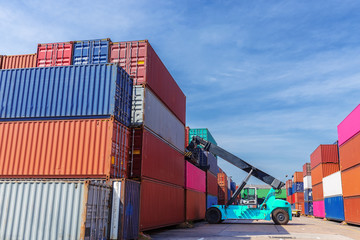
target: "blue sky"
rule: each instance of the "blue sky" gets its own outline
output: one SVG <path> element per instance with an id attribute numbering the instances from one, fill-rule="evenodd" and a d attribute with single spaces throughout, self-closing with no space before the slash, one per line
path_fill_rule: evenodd
<path id="1" fill-rule="evenodd" d="M 34 53 L 38 43 L 56 42 L 110 37 L 114 41 L 122 41 L 148 39 L 187 97 L 187 125 L 194 128 L 208 127 L 220 146 L 285 182 L 285 176 L 301 170 L 304 163 L 309 161 L 310 154 L 320 144 L 334 143 L 337 139 L 337 125 L 359 104 L 360 76 L 360 1 L 256 1 L 198 1 L 194 0 L 174 1 L 167 0 L 161 1 L 44 1 L 29 0 L 25 1 L 0 1 L 0 54 L 17 54 Z M 243 172 L 220 160 L 219 165 L 238 183 L 245 176 Z"/>

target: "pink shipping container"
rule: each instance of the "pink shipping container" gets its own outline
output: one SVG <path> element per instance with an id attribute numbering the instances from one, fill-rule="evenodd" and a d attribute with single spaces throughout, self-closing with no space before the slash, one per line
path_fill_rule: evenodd
<path id="1" fill-rule="evenodd" d="M 146 84 L 175 115 L 185 126 L 186 118 L 186 97 L 175 81 L 150 44 L 147 40 L 141 41 L 134 41 L 111 43 L 110 46 L 110 63 L 118 63 L 134 80 L 134 85 L 142 85 Z"/>
<path id="2" fill-rule="evenodd" d="M 62 42 L 60 43 L 59 43 L 38 44 L 37 55 L 38 55 L 37 62 L 37 67 L 61 66 L 65 66 L 72 65 L 73 43 L 74 42 Z"/>
<path id="3" fill-rule="evenodd" d="M 1 69 L 6 69 L 25 68 L 31 68 L 36 67 L 37 54 L 26 54 L 24 55 L 17 55 L 3 56 L 2 60 L 2 64 Z"/>
<path id="4" fill-rule="evenodd" d="M 322 201 L 314 201 L 313 204 L 313 216 L 320 218 L 325 218 L 325 207 L 324 200 L 320 200 Z"/>
<path id="5" fill-rule="evenodd" d="M 337 144 L 321 144 L 316 148 L 310 156 L 311 165 L 311 169 L 313 169 L 321 163 L 339 163 L 338 152 L 338 148 Z"/>
<path id="6" fill-rule="evenodd" d="M 337 127 L 338 133 L 338 143 L 340 147 L 343 144 L 355 135 L 360 132 L 360 103 Z"/>
<path id="7" fill-rule="evenodd" d="M 206 191 L 206 173 L 202 170 L 190 163 L 191 162 L 186 161 L 186 176 L 185 185 L 186 189 L 190 189 L 205 193 Z"/>

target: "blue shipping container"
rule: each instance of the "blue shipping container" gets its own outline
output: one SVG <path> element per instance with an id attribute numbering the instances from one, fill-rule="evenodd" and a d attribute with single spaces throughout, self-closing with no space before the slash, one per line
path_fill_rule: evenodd
<path id="1" fill-rule="evenodd" d="M 126 72 L 115 64 L 98 64 L 96 65 L 68 66 L 0 70 L 0 119 L 5 120 L 58 119 L 102 117 L 114 116 L 116 120 L 127 126 L 130 126 L 133 82 Z"/>
<path id="2" fill-rule="evenodd" d="M 293 194 L 292 191 L 292 187 L 291 187 L 287 189 L 287 196 L 291 196 Z"/>
<path id="3" fill-rule="evenodd" d="M 229 189 L 227 189 L 228 193 L 228 200 L 230 200 L 231 196 L 231 190 Z"/>
<path id="4" fill-rule="evenodd" d="M 110 39 L 98 39 L 94 40 L 90 40 L 76 41 L 74 42 L 73 63 L 74 65 L 97 64 L 104 63 L 108 63 L 109 55 L 109 47 Z"/>
<path id="5" fill-rule="evenodd" d="M 294 182 L 292 186 L 292 192 L 293 194 L 297 192 L 304 192 L 303 182 Z"/>
<path id="6" fill-rule="evenodd" d="M 218 203 L 218 197 L 216 196 L 211 195 L 207 194 L 206 203 L 207 209 L 211 207 L 213 205 L 217 205 Z"/>
<path id="7" fill-rule="evenodd" d="M 312 189 L 305 189 L 304 192 L 304 201 L 313 201 L 312 193 Z"/>
<path id="8" fill-rule="evenodd" d="M 236 190 L 236 183 L 232 181 L 231 181 L 230 185 L 232 185 L 230 187 L 231 191 L 235 192 Z"/>
<path id="9" fill-rule="evenodd" d="M 340 221 L 344 221 L 344 205 L 343 196 L 336 196 L 334 197 L 325 198 L 324 200 L 325 208 L 325 214 L 327 219 L 337 220 Z"/>
<path id="10" fill-rule="evenodd" d="M 312 217 L 313 213 L 313 202 L 311 201 L 307 202 L 306 200 L 304 203 L 305 210 L 305 214 L 307 215 L 311 215 Z"/>
<path id="11" fill-rule="evenodd" d="M 196 149 L 198 156 L 199 164 L 200 168 L 207 170 L 208 170 L 214 174 L 217 175 L 218 172 L 219 174 L 219 169 L 217 163 L 217 159 L 213 154 L 203 150 L 202 148 L 196 148 Z"/>

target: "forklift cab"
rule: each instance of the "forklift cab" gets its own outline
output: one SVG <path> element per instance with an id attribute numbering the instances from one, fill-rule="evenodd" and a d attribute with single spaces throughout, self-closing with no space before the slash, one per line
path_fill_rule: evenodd
<path id="1" fill-rule="evenodd" d="M 257 205 L 257 191 L 256 187 L 248 187 L 243 189 L 243 195 L 242 193 L 240 204 L 243 205 Z"/>

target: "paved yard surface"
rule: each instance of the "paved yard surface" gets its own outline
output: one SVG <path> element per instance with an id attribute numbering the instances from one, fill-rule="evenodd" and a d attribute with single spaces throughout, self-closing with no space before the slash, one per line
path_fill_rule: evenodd
<path id="1" fill-rule="evenodd" d="M 205 222 L 201 222 L 195 223 L 193 228 L 179 229 L 181 228 L 168 228 L 160 230 L 148 232 L 146 234 L 150 235 L 152 239 L 195 239 L 199 240 L 216 239 L 244 239 L 248 240 L 252 239 L 256 240 L 267 239 L 285 240 L 290 239 L 314 239 L 335 240 L 360 239 L 360 227 L 340 224 L 342 223 L 301 216 L 300 218 L 295 218 L 287 225 L 281 226 L 272 224 L 274 222 L 262 221 L 239 220 L 225 221 L 221 224 L 212 225 Z"/>

